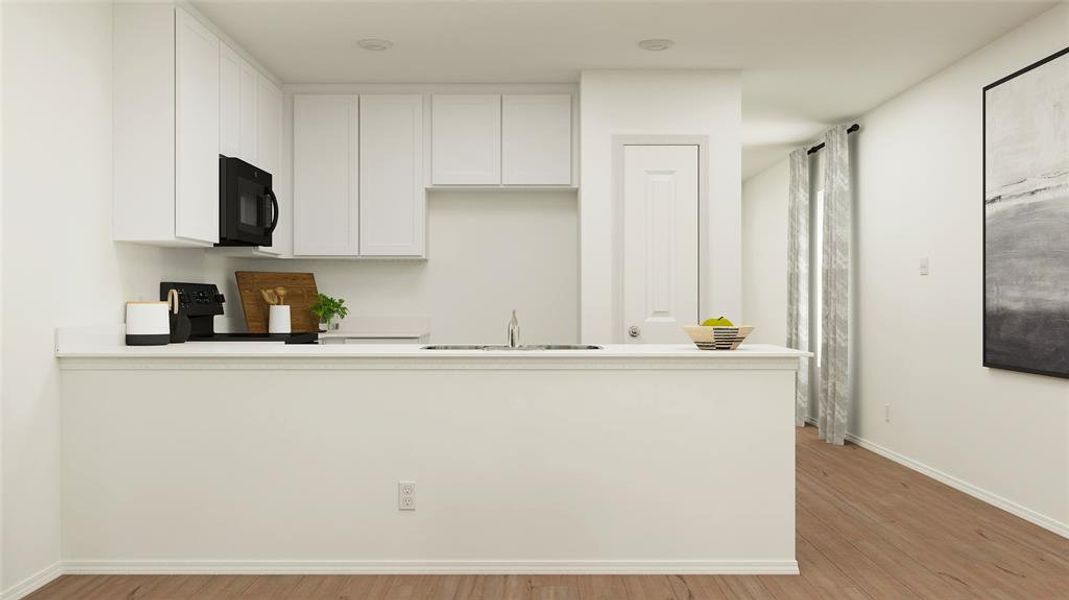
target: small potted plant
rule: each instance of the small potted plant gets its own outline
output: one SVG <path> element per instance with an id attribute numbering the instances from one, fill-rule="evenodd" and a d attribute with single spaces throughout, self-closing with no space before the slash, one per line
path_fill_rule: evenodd
<path id="1" fill-rule="evenodd" d="M 349 310 L 345 305 L 345 300 L 340 298 L 334 298 L 324 294 L 319 293 L 310 310 L 318 318 L 323 330 L 328 331 L 332 331 L 337 330 L 340 326 L 339 319 L 344 319 L 348 314 Z"/>

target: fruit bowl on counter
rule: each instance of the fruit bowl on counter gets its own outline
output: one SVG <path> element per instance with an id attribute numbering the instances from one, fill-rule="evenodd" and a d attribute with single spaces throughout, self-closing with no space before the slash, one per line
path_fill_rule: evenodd
<path id="1" fill-rule="evenodd" d="M 735 325 L 729 320 L 722 316 L 717 319 L 707 319 L 700 325 L 686 325 L 682 328 L 700 350 L 736 350 L 745 339 L 753 331 L 754 327 L 746 325 Z"/>

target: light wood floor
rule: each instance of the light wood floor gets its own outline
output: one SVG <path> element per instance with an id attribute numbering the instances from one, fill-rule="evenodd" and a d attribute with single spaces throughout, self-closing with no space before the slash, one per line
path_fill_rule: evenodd
<path id="1" fill-rule="evenodd" d="M 812 428 L 799 431 L 797 446 L 797 551 L 801 576 L 201 576 L 63 576 L 29 597 L 33 600 L 60 599 L 96 600 L 101 599 L 215 600 L 222 599 L 481 600 L 729 600 L 889 600 L 924 599 L 1069 600 L 1069 541 L 853 445 L 837 449 L 818 441 Z"/>

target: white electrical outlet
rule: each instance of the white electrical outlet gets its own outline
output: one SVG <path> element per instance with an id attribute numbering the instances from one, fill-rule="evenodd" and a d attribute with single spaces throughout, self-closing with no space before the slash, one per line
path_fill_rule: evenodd
<path id="1" fill-rule="evenodd" d="M 885 422 L 890 423 L 891 421 L 891 406 L 889 403 L 884 405 L 885 413 Z"/>
<path id="2" fill-rule="evenodd" d="M 398 510 L 405 511 L 415 511 L 415 481 L 398 481 Z"/>

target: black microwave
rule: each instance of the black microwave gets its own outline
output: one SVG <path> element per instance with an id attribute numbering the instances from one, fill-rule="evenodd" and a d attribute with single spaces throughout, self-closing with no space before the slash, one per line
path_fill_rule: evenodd
<path id="1" fill-rule="evenodd" d="M 279 210 L 277 199 L 272 190 L 272 178 L 271 174 L 240 159 L 219 155 L 220 173 L 220 233 L 218 246 L 271 246 L 273 233 L 278 224 Z"/>

